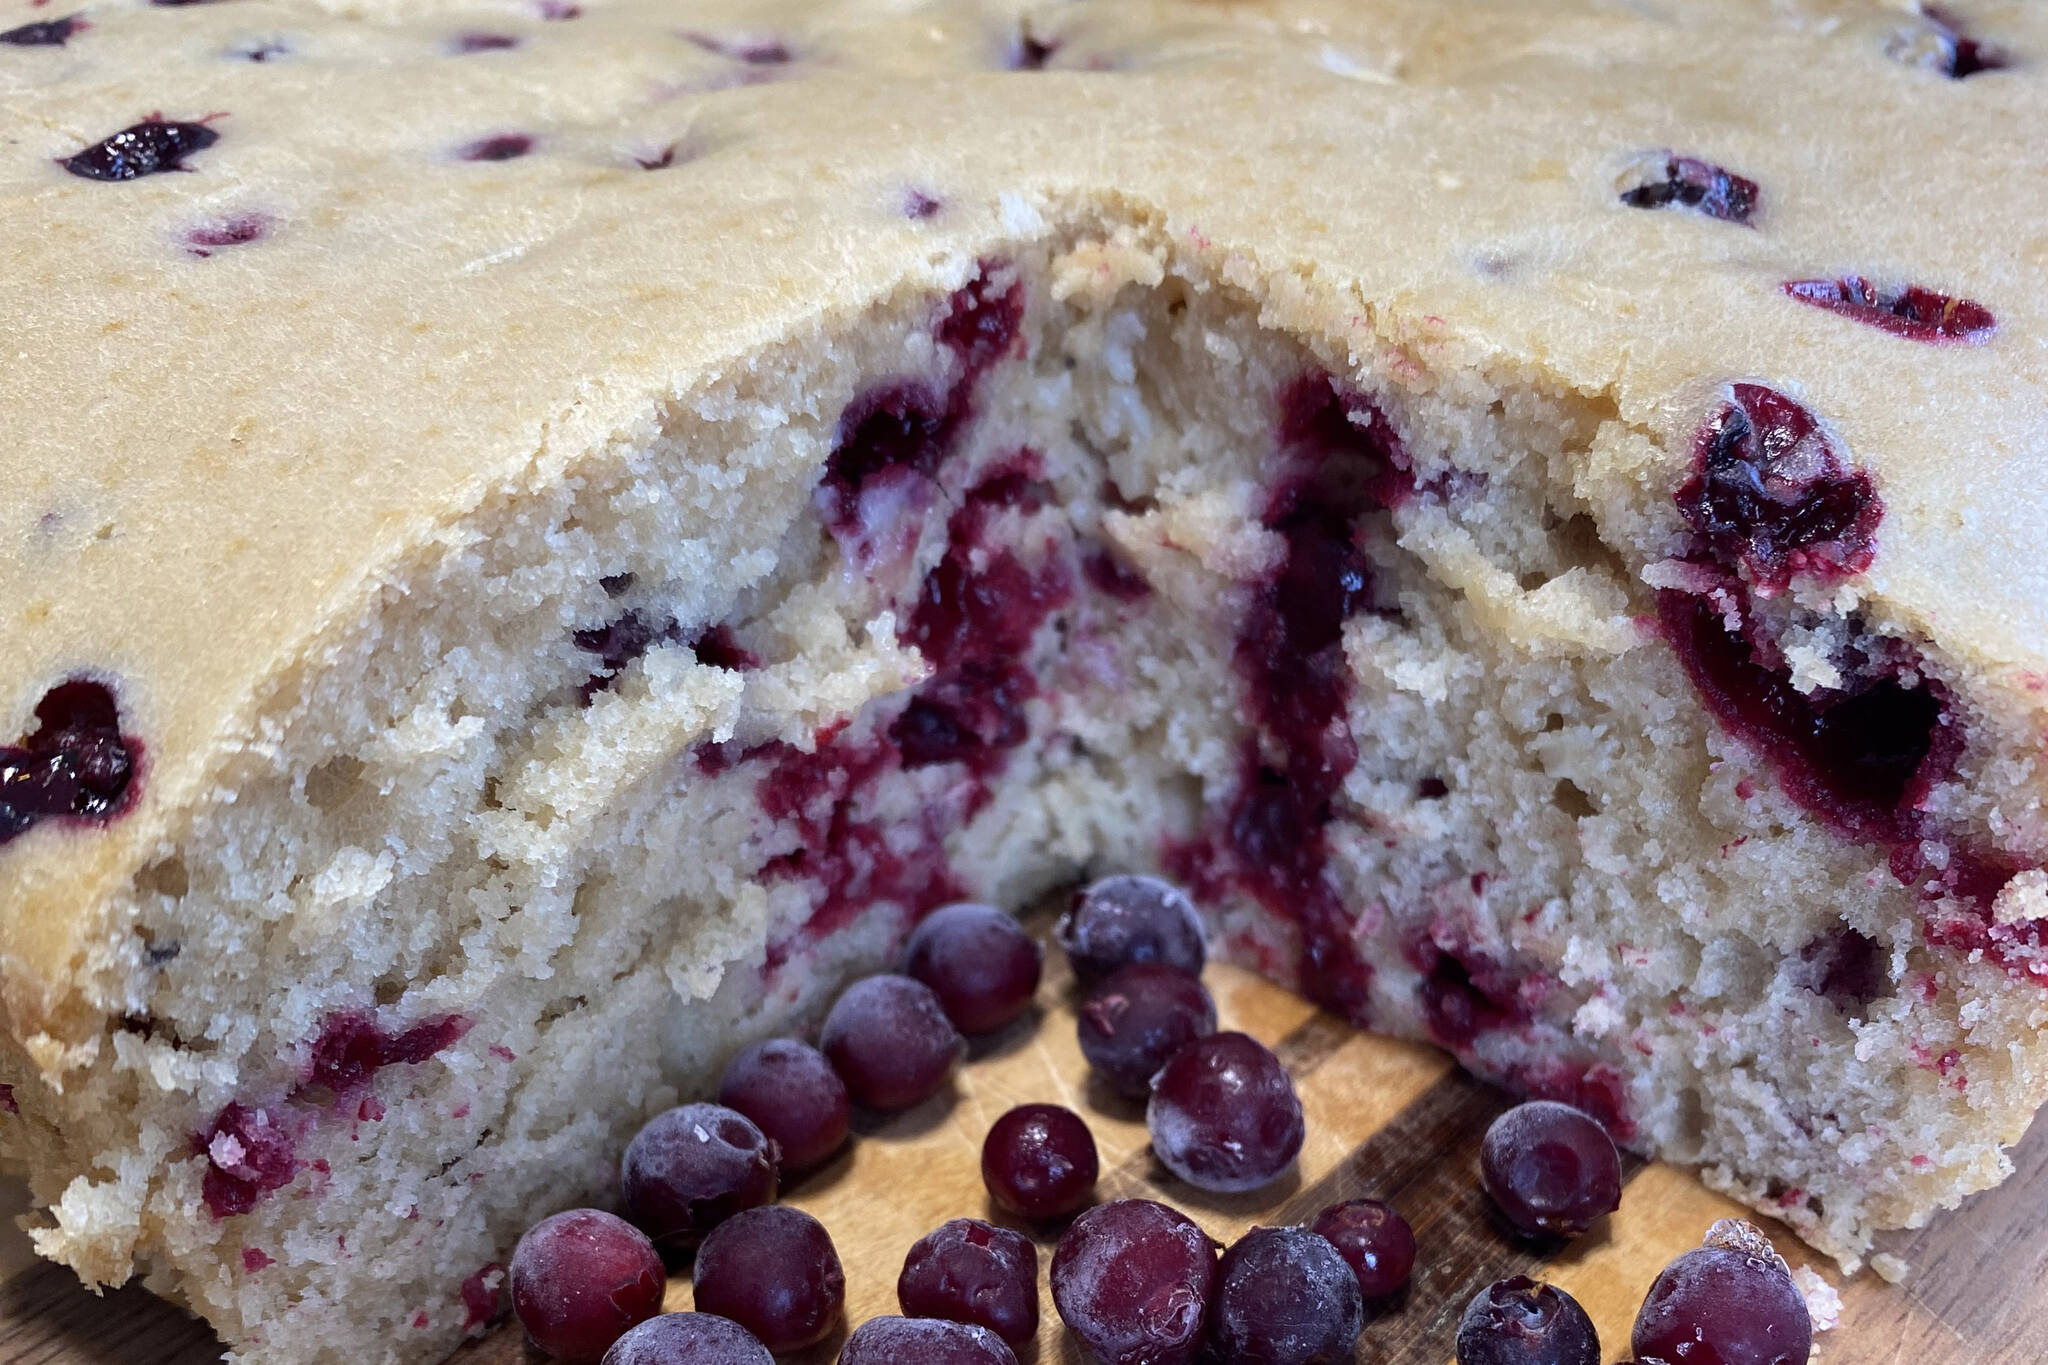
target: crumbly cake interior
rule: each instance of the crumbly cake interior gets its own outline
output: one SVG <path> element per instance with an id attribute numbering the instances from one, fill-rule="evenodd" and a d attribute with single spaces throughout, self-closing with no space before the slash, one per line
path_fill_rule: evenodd
<path id="1" fill-rule="evenodd" d="M 812 1019 L 847 975 L 883 962 L 917 914 L 964 896 L 1011 907 L 1098 870 L 1159 870 L 1192 886 L 1224 948 L 1371 1029 L 1433 1040 L 1516 1091 L 1577 1102 L 1638 1148 L 1689 1164 L 1852 1262 L 1872 1232 L 2000 1178 L 1999 1147 L 1951 1117 L 1957 1091 L 1989 1129 L 2016 1136 L 2037 1093 L 2039 998 L 2006 989 L 2036 964 L 2011 847 L 2037 817 L 2031 748 L 1927 643 L 1893 633 L 1815 567 L 1854 565 L 1861 504 L 1770 593 L 1773 549 L 1688 520 L 1655 435 L 1507 360 L 1430 370 L 1405 353 L 1336 354 L 1277 325 L 1274 281 L 1220 276 L 1173 252 L 1146 224 L 1079 215 L 951 268 L 958 288 L 878 299 L 854 327 L 790 339 L 668 403 L 652 426 L 573 465 L 566 479 L 487 502 L 418 551 L 363 614 L 262 702 L 262 730 L 132 888 L 127 1017 L 94 1064 L 55 1089 L 24 1081 L 16 1140 L 35 1160 L 43 1252 L 116 1282 L 133 1261 L 205 1312 L 249 1360 L 340 1361 L 380 1338 L 392 1360 L 442 1352 L 497 1311 L 498 1263 L 532 1217 L 605 1195 L 623 1142 L 646 1115 L 705 1088 L 734 1046 Z M 1797 427 L 1791 400 L 1727 387 L 1700 390 L 1696 483 L 1745 436 Z M 1807 486 L 1854 499 L 1860 475 L 1807 432 Z M 1861 706 L 1852 735 L 1785 715 L 1835 697 Z"/>

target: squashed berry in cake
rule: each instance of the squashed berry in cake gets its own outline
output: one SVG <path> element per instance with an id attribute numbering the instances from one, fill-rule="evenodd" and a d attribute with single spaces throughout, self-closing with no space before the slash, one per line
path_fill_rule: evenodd
<path id="1" fill-rule="evenodd" d="M 1884 288 L 1853 274 L 1836 280 L 1801 280 L 1785 282 L 1783 292 L 1800 302 L 1841 315 L 1910 341 L 1981 343 L 1989 339 L 1998 326 L 1990 310 L 1973 300 L 1954 297 L 1915 285 Z"/>

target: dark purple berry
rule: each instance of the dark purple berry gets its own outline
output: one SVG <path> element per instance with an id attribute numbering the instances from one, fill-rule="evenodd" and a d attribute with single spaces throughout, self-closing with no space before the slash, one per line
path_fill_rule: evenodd
<path id="1" fill-rule="evenodd" d="M 31 22 L 0 32 L 0 44 L 23 46 L 63 46 L 75 33 L 89 26 L 79 14 L 51 20 Z"/>
<path id="2" fill-rule="evenodd" d="M 840 1320 L 845 1294 L 844 1273 L 830 1236 L 816 1218 L 788 1206 L 770 1205 L 742 1211 L 715 1228 L 699 1247 L 693 1271 L 696 1307 L 737 1321 L 777 1355 L 797 1350 L 823 1340 Z"/>
<path id="3" fill-rule="evenodd" d="M 39 727 L 12 746 L 0 745 L 0 845 L 21 834 L 42 818 L 66 816 L 103 821 L 119 813 L 125 805 L 141 745 L 121 732 L 117 705 L 111 690 L 97 682 L 77 678 L 53 688 L 41 698 L 34 713 Z"/>
<path id="4" fill-rule="evenodd" d="M 1205 929 L 1191 901 L 1181 889 L 1154 876 L 1114 875 L 1097 881 L 1077 892 L 1073 904 L 1056 926 L 1055 934 L 1081 981 L 1098 980 L 1131 963 L 1160 962 L 1198 976 L 1206 960 Z"/>
<path id="5" fill-rule="evenodd" d="M 1257 1227 L 1224 1252 L 1219 1264 L 1208 1329 L 1211 1344 L 1223 1360 L 1275 1365 L 1350 1365 L 1364 1320 L 1364 1302 L 1352 1270 L 1333 1245 L 1313 1232 L 1291 1227 Z"/>
<path id="6" fill-rule="evenodd" d="M 966 1047 L 935 993 L 922 983 L 901 975 L 877 975 L 855 982 L 842 993 L 828 1014 L 821 1033 L 821 1050 L 840 1075 L 854 1101 L 877 1111 L 891 1112 L 911 1108 L 940 1091 Z"/>
<path id="7" fill-rule="evenodd" d="M 1005 1113 L 991 1127 L 982 1149 L 982 1175 L 989 1193 L 998 1205 L 1025 1218 L 1047 1219 L 1065 1216 L 1084 1206 L 1091 1198 L 1099 1172 L 1098 1153 L 1090 1130 L 1082 1117 L 1061 1106 L 1038 1103 L 1018 1106 Z"/>
<path id="8" fill-rule="evenodd" d="M 1030 1007 L 1040 979 L 1043 958 L 1039 944 L 1010 917 L 992 906 L 961 903 L 941 908 L 925 918 L 911 935 L 905 951 L 904 973 L 933 989 L 954 1026 L 966 1034 L 983 1034 L 1002 1028 Z"/>
<path id="9" fill-rule="evenodd" d="M 218 142 L 219 134 L 202 122 L 179 122 L 153 118 L 128 127 L 59 162 L 69 173 L 82 178 L 113 182 L 126 181 L 157 173 L 185 170 L 184 159 Z"/>
<path id="10" fill-rule="evenodd" d="M 806 1043 L 791 1039 L 771 1039 L 749 1046 L 729 1063 L 720 1084 L 718 1102 L 748 1117 L 781 1151 L 781 1169 L 791 1173 L 811 1170 L 832 1157 L 846 1141 L 850 1127 L 850 1100 L 843 1082 L 824 1055 Z"/>
<path id="11" fill-rule="evenodd" d="M 575 1365 L 599 1361 L 624 1332 L 660 1313 L 666 1275 L 658 1252 L 643 1233 L 615 1215 L 592 1209 L 577 1209 L 554 1215 L 531 1227 L 518 1242 L 508 1274 L 514 1311 L 533 1342 L 550 1355 Z"/>
<path id="12" fill-rule="evenodd" d="M 665 1313 L 640 1324 L 618 1339 L 603 1357 L 602 1365 L 773 1365 L 774 1355 L 742 1327 L 728 1319 L 704 1312 Z"/>
<path id="13" fill-rule="evenodd" d="M 1785 295 L 1905 339 L 1918 341 L 1979 343 L 1988 340 L 1997 327 L 1995 316 L 1982 305 L 1970 299 L 1954 297 L 1913 284 L 1881 289 L 1858 275 L 1843 278 L 1787 281 L 1781 287 Z"/>
<path id="14" fill-rule="evenodd" d="M 1784 1262 L 1759 1230 L 1735 1219 L 1716 1224 L 1702 1248 L 1682 1254 L 1657 1277 L 1640 1310 L 1631 1336 L 1634 1354 L 1679 1365 L 1803 1365 L 1811 1351 L 1812 1329 L 1809 1311 Z"/>
<path id="15" fill-rule="evenodd" d="M 480 139 L 461 148 L 457 154 L 461 160 L 476 162 L 497 162 L 515 159 L 528 155 L 535 147 L 535 138 L 525 134 L 501 134 Z"/>
<path id="16" fill-rule="evenodd" d="M 942 1319 L 980 1325 L 1016 1346 L 1034 1339 L 1039 1321 L 1037 1249 L 1030 1239 L 1017 1232 L 974 1219 L 955 1219 L 918 1241 L 908 1253 L 896 1287 L 903 1314 L 913 1318 Z"/>
<path id="17" fill-rule="evenodd" d="M 1385 1299 L 1399 1292 L 1410 1281 L 1417 1250 L 1414 1234 L 1406 1218 L 1385 1204 L 1368 1198 L 1332 1205 L 1317 1216 L 1311 1230 L 1331 1242 L 1351 1268 L 1368 1303 Z"/>
<path id="18" fill-rule="evenodd" d="M 1016 1365 L 1016 1356 L 1000 1337 L 982 1326 L 927 1318 L 884 1316 L 868 1320 L 851 1334 L 839 1355 L 839 1365 Z"/>
<path id="19" fill-rule="evenodd" d="M 1153 1201 L 1131 1199 L 1098 1205 L 1079 1216 L 1061 1239 L 1051 1264 L 1051 1291 L 1057 1311 L 1071 1333 L 1097 1365 L 1189 1365 L 1200 1350 L 1216 1273 L 1215 1246 L 1199 1226 L 1178 1211 Z"/>
<path id="20" fill-rule="evenodd" d="M 457 55 L 464 55 L 514 49 L 520 45 L 520 39 L 513 35 L 482 31 L 472 31 L 459 34 L 450 41 L 450 51 Z"/>
<path id="21" fill-rule="evenodd" d="M 1091 1066 L 1118 1093 L 1137 1100 L 1148 1096 L 1151 1079 L 1181 1046 L 1215 1032 L 1218 1020 L 1213 999 L 1198 977 L 1158 961 L 1126 965 L 1087 991 L 1078 1013 L 1079 1046 Z"/>
<path id="22" fill-rule="evenodd" d="M 1517 1276 L 1496 1282 L 1476 1295 L 1463 1314 L 1456 1336 L 1456 1365 L 1600 1365 L 1600 1350 L 1595 1327 L 1581 1306 L 1569 1295 L 1551 1285 Z"/>
<path id="23" fill-rule="evenodd" d="M 1618 1207 L 1621 1193 L 1620 1157 L 1605 1129 L 1578 1109 L 1550 1101 L 1532 1101 L 1515 1107 L 1498 1116 L 1488 1128 L 1481 1149 L 1481 1171 L 1485 1188 L 1508 1222 L 1524 1236 L 1578 1237 L 1595 1221 Z"/>
<path id="24" fill-rule="evenodd" d="M 773 1201 L 777 1187 L 778 1154 L 773 1142 L 745 1116 L 721 1105 L 698 1103 L 675 1107 L 651 1119 L 633 1138 L 621 1159 L 620 1182 L 626 1216 L 666 1252 L 689 1251 L 713 1228 L 739 1211 Z"/>
<path id="25" fill-rule="evenodd" d="M 1760 197 L 1757 183 L 1700 159 L 1672 154 L 1664 158 L 1657 172 L 1621 194 L 1621 201 L 1631 207 L 1654 209 L 1674 206 L 1691 210 L 1709 218 L 1748 225 Z"/>
<path id="26" fill-rule="evenodd" d="M 1285 1171 L 1299 1153 L 1305 1134 L 1302 1108 L 1284 1064 L 1264 1045 L 1244 1033 L 1225 1032 L 1198 1039 L 1176 1053 L 1154 1079 L 1146 1117 L 1154 1153 L 1169 1170 L 1195 1187 L 1218 1192 L 1242 1192 L 1262 1187 Z"/>

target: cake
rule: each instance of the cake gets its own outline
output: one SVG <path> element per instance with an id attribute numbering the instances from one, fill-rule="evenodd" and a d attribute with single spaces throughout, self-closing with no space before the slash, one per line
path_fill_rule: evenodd
<path id="1" fill-rule="evenodd" d="M 640 1121 L 707 1088 L 735 1048 L 813 1022 L 843 980 L 888 960 L 919 914 L 964 897 L 1015 908 L 1101 871 L 1159 872 L 1191 888 L 1217 949 L 1370 1029 L 1433 1041 L 1513 1092 L 1577 1104 L 1633 1148 L 1689 1165 L 1844 1261 L 1997 1180 L 2048 1083 L 2047 562 L 2039 543 L 2048 473 L 2048 246 L 2037 164 L 2048 19 L 2037 6 L 1739 0 L 1661 7 L 1555 0 L 1084 4 L 301 0 L 51 6 L 8 0 L 0 31 L 0 220 L 7 240 L 0 559 L 0 1142 L 32 1179 L 37 1248 L 101 1285 L 139 1274 L 208 1317 L 244 1362 L 432 1361 L 498 1312 L 503 1258 L 531 1219 L 601 1196 Z"/>

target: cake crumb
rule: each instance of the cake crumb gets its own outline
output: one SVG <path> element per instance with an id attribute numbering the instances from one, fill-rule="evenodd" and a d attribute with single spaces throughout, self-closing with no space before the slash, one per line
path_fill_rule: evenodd
<path id="1" fill-rule="evenodd" d="M 1839 1325 L 1842 1305 L 1839 1292 L 1811 1267 L 1801 1266 L 1792 1271 L 1792 1277 L 1806 1302 L 1814 1331 L 1820 1332 L 1832 1330 Z"/>
<path id="2" fill-rule="evenodd" d="M 1910 1268 L 1903 1259 L 1890 1253 L 1879 1253 L 1870 1257 L 1869 1263 L 1873 1271 L 1888 1283 L 1897 1284 L 1904 1282 L 1908 1276 Z"/>

